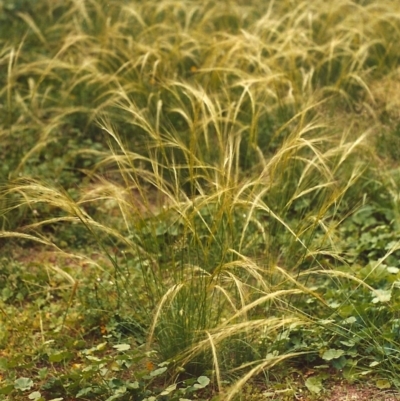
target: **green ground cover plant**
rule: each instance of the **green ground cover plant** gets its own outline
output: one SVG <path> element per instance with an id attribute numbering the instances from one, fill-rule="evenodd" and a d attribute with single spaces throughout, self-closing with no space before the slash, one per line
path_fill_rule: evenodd
<path id="1" fill-rule="evenodd" d="M 399 157 L 400 11 L 394 1 L 213 1 L 55 0 L 29 1 L 0 0 L 0 227 L 0 326 L 0 395 L 3 399 L 62 400 L 85 399 L 112 400 L 219 400 L 299 399 L 327 399 L 335 380 L 372 385 L 367 398 L 380 400 L 378 391 L 397 391 L 399 385 L 400 300 L 399 181 Z"/>

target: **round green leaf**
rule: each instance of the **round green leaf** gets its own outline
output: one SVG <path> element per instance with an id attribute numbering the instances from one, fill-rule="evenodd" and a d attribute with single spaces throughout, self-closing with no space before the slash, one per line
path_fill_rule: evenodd
<path id="1" fill-rule="evenodd" d="M 323 388 L 321 381 L 322 380 L 318 377 L 309 377 L 305 382 L 305 384 L 309 391 L 315 394 L 317 394 L 321 392 Z"/>
<path id="2" fill-rule="evenodd" d="M 377 388 L 382 390 L 385 389 L 389 389 L 391 386 L 391 384 L 389 380 L 385 379 L 380 379 L 382 380 L 377 380 L 376 384 Z"/>
<path id="3" fill-rule="evenodd" d="M 204 387 L 205 387 L 210 383 L 210 379 L 208 377 L 204 376 L 199 376 L 197 380 L 199 384 L 200 384 Z"/>
<path id="4" fill-rule="evenodd" d="M 14 381 L 14 387 L 16 390 L 25 391 L 30 390 L 33 386 L 33 381 L 29 378 L 22 377 Z"/>
<path id="5" fill-rule="evenodd" d="M 339 358 L 344 354 L 344 350 L 330 349 L 323 353 L 322 358 L 323 359 L 328 361 Z"/>
<path id="6" fill-rule="evenodd" d="M 193 388 L 197 389 L 201 389 L 205 387 L 210 383 L 210 379 L 208 377 L 204 376 L 201 376 L 197 378 L 198 383 L 193 384 Z"/>

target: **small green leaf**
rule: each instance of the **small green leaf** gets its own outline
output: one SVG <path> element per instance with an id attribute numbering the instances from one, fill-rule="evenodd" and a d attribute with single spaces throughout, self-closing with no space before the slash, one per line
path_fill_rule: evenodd
<path id="1" fill-rule="evenodd" d="M 111 396 L 106 399 L 105 401 L 112 401 L 116 399 L 120 398 L 124 395 L 122 394 L 115 394 Z"/>
<path id="2" fill-rule="evenodd" d="M 8 368 L 8 361 L 7 359 L 2 357 L 1 359 L 0 357 L 0 370 L 7 370 Z"/>
<path id="3" fill-rule="evenodd" d="M 133 382 L 126 383 L 127 388 L 130 389 L 139 389 L 139 382 L 137 381 Z"/>
<path id="4" fill-rule="evenodd" d="M 199 384 L 201 387 L 202 388 L 206 387 L 210 382 L 210 379 L 208 377 L 204 376 L 199 376 L 197 380 Z"/>
<path id="5" fill-rule="evenodd" d="M 349 341 L 340 341 L 340 343 L 344 345 L 349 347 L 353 347 L 356 343 L 352 340 L 347 340 Z"/>
<path id="6" fill-rule="evenodd" d="M 44 368 L 39 369 L 38 374 L 39 379 L 43 380 L 44 379 L 46 378 L 48 371 L 48 369 L 44 367 Z"/>
<path id="7" fill-rule="evenodd" d="M 33 386 L 33 382 L 31 379 L 23 377 L 22 377 L 14 381 L 14 387 L 16 390 L 25 391 L 30 390 Z"/>
<path id="8" fill-rule="evenodd" d="M 165 390 L 160 393 L 160 395 L 165 396 L 163 395 L 167 395 L 176 390 L 177 385 L 175 384 L 171 384 L 173 385 L 168 386 Z"/>
<path id="9" fill-rule="evenodd" d="M 107 342 L 102 342 L 104 343 L 101 343 L 96 346 L 96 350 L 99 351 L 101 351 L 105 349 L 107 345 Z"/>
<path id="10" fill-rule="evenodd" d="M 70 352 L 66 351 L 60 351 L 62 352 L 57 352 L 50 355 L 49 356 L 49 361 L 52 362 L 59 362 L 63 361 L 72 357 L 72 355 Z"/>
<path id="11" fill-rule="evenodd" d="M 389 302 L 391 298 L 391 290 L 383 290 L 377 289 L 379 290 L 375 290 L 373 294 L 375 296 L 372 300 L 373 303 L 385 302 Z"/>
<path id="12" fill-rule="evenodd" d="M 120 387 L 115 390 L 113 395 L 106 399 L 106 401 L 112 401 L 116 399 L 120 398 L 125 394 L 127 390 L 125 386 L 121 386 L 123 387 Z"/>
<path id="13" fill-rule="evenodd" d="M 118 345 L 114 345 L 113 348 L 117 349 L 119 351 L 126 351 L 130 349 L 132 347 L 128 344 L 116 344 Z"/>
<path id="14" fill-rule="evenodd" d="M 76 394 L 77 399 L 78 398 L 84 396 L 88 396 L 92 394 L 93 392 L 93 388 L 91 387 L 86 387 L 82 389 Z"/>
<path id="15" fill-rule="evenodd" d="M 321 381 L 321 379 L 317 376 L 315 377 L 311 377 L 306 380 L 305 383 L 306 386 L 309 391 L 315 394 L 319 394 L 322 391 L 323 387 Z"/>
<path id="16" fill-rule="evenodd" d="M 37 400 L 41 398 L 41 393 L 37 391 L 34 392 L 30 393 L 32 394 L 29 394 L 28 398 L 32 400 Z"/>
<path id="17" fill-rule="evenodd" d="M 348 317 L 347 319 L 343 320 L 343 323 L 346 324 L 352 324 L 356 322 L 358 320 L 353 316 Z"/>
<path id="18" fill-rule="evenodd" d="M 9 394 L 14 390 L 14 386 L 11 384 L 1 387 L 0 388 L 0 394 L 8 395 Z"/>
<path id="19" fill-rule="evenodd" d="M 334 368 L 339 370 L 344 368 L 345 367 L 347 363 L 347 359 L 343 356 L 339 357 L 341 358 L 334 359 L 332 362 L 332 365 Z"/>
<path id="20" fill-rule="evenodd" d="M 328 361 L 339 358 L 344 354 L 344 350 L 330 349 L 323 353 L 322 358 L 323 359 Z"/>
<path id="21" fill-rule="evenodd" d="M 75 349 L 81 349 L 85 347 L 86 346 L 86 342 L 83 340 L 77 340 L 75 341 L 74 341 L 73 345 Z"/>
<path id="22" fill-rule="evenodd" d="M 126 392 L 125 384 L 122 380 L 115 378 L 112 379 L 108 381 L 108 386 L 112 389 L 116 391 L 117 391 L 122 388 L 124 388 L 124 392 Z"/>
<path id="23" fill-rule="evenodd" d="M 321 319 L 323 320 L 319 320 L 319 323 L 322 325 L 329 325 L 335 322 L 334 320 L 330 319 Z"/>
<path id="24" fill-rule="evenodd" d="M 389 380 L 385 379 L 380 379 L 382 380 L 377 380 L 376 384 L 377 388 L 383 390 L 383 389 L 387 389 L 391 388 L 391 382 Z"/>
<path id="25" fill-rule="evenodd" d="M 88 355 L 87 354 L 86 358 L 91 361 L 94 362 L 100 362 L 103 360 L 99 358 L 94 356 Z"/>
<path id="26" fill-rule="evenodd" d="M 163 367 L 158 369 L 157 369 L 151 372 L 150 371 L 150 376 L 153 377 L 159 376 L 160 375 L 164 373 L 167 369 L 167 367 Z"/>

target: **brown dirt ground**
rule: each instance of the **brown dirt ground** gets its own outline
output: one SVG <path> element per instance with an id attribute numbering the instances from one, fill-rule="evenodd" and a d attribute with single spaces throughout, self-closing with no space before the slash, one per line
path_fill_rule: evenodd
<path id="1" fill-rule="evenodd" d="M 328 401 L 359 401 L 363 400 L 376 401 L 393 401 L 400 400 L 400 394 L 398 391 L 384 390 L 380 390 L 371 386 L 363 384 L 354 384 L 343 383 L 339 384 L 335 384 L 328 390 L 328 394 L 318 399 Z"/>

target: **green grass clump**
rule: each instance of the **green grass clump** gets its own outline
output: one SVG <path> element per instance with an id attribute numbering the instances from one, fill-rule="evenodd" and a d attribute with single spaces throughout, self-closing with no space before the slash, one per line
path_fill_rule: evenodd
<path id="1" fill-rule="evenodd" d="M 6 245 L 18 243 L 35 254 L 53 251 L 51 264 L 39 262 L 37 277 L 28 274 L 14 261 L 4 259 L 1 309 L 9 331 L 13 325 L 10 315 L 24 316 L 24 307 L 34 308 L 35 285 L 38 290 L 40 325 L 28 325 L 22 337 L 37 333 L 26 360 L 1 365 L 7 376 L 2 393 L 19 397 L 32 389 L 31 399 L 42 399 L 52 392 L 60 397 L 102 397 L 143 400 L 190 397 L 195 390 L 206 400 L 218 393 L 223 400 L 233 399 L 249 382 L 264 379 L 258 389 L 281 382 L 283 375 L 308 367 L 320 372 L 304 385 L 316 395 L 331 368 L 351 381 L 373 373 L 397 387 L 399 327 L 397 296 L 399 268 L 397 152 L 399 124 L 397 91 L 387 92 L 398 84 L 399 14 L 392 1 L 278 2 L 187 1 L 44 1 L 28 4 L 8 0 L 0 3 L 0 9 L 7 18 L 0 17 L 0 98 L 1 182 L 0 215 L 2 227 L 0 241 Z M 41 312 L 56 316 L 46 327 Z M 72 349 L 66 352 L 60 339 L 70 339 Z M 29 378 L 40 363 L 46 370 Z M 4 334 L 0 341 L 6 349 L 9 335 Z M 53 365 L 63 362 L 61 376 Z"/>

